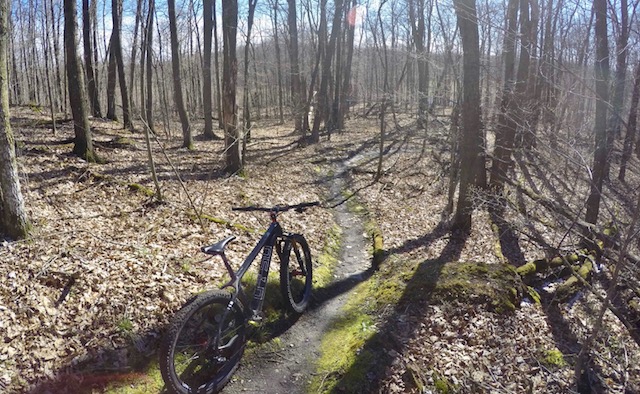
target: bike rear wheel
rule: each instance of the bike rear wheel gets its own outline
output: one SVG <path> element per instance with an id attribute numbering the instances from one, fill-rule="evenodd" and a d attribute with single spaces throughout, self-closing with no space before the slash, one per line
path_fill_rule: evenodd
<path id="1" fill-rule="evenodd" d="M 196 296 L 175 314 L 162 341 L 159 352 L 159 361 L 161 372 L 167 388 L 171 392 L 183 394 L 200 393 L 214 393 L 220 390 L 229 380 L 235 370 L 244 351 L 246 341 L 243 308 L 238 299 L 229 311 L 228 308 L 232 294 L 220 291 L 209 291 Z M 217 340 L 218 346 L 214 346 Z"/>
<path id="2" fill-rule="evenodd" d="M 312 263 L 310 250 L 306 240 L 301 234 L 292 234 L 285 239 L 283 251 L 281 258 L 280 279 L 281 291 L 289 309 L 297 313 L 302 313 L 307 307 L 311 298 L 312 286 Z"/>

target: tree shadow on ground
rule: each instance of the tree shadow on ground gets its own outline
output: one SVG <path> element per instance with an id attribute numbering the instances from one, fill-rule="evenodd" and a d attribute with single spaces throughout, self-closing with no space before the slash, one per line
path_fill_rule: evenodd
<path id="1" fill-rule="evenodd" d="M 520 246 L 518 235 L 511 224 L 504 218 L 504 208 L 501 202 L 496 202 L 496 206 L 494 206 L 489 209 L 491 222 L 495 227 L 500 245 L 501 252 L 505 259 L 511 264 L 517 267 L 526 263 L 526 258 Z"/>
<path id="2" fill-rule="evenodd" d="M 437 281 L 442 269 L 447 262 L 458 260 L 461 252 L 468 238 L 465 234 L 454 233 L 446 230 L 446 226 L 442 223 L 431 232 L 418 240 L 411 240 L 393 250 L 398 251 L 407 251 L 433 243 L 449 234 L 448 242 L 437 258 L 427 260 L 419 263 L 413 275 L 408 281 L 399 301 L 376 332 L 358 352 L 354 362 L 341 376 L 331 392 L 340 393 L 353 388 L 353 382 L 357 380 L 358 388 L 355 392 L 365 393 L 370 392 L 379 392 L 380 380 L 385 377 L 385 372 L 392 364 L 405 345 L 395 334 L 399 320 L 403 322 L 403 332 L 414 332 L 419 328 L 401 318 L 412 308 L 418 308 L 425 303 L 432 301 L 431 294 L 425 286 L 425 278 L 429 277 L 429 281 Z"/>
<path id="3" fill-rule="evenodd" d="M 564 316 L 561 309 L 566 306 L 553 299 L 553 295 L 542 294 L 541 300 L 546 317 L 556 348 L 575 365 L 575 363 L 582 347 L 581 343 L 572 329 L 570 324 Z M 597 376 L 602 376 L 601 368 L 594 363 L 592 357 L 589 357 L 586 370 L 576 381 L 577 392 L 581 394 L 588 394 L 605 392 L 605 388 L 598 381 Z M 593 316 L 597 312 L 593 310 Z"/>
<path id="4" fill-rule="evenodd" d="M 158 350 L 165 327 L 159 326 L 144 332 L 131 332 L 125 345 L 117 347 L 105 347 L 91 350 L 81 361 L 72 361 L 60 369 L 49 378 L 40 381 L 27 393 L 31 394 L 50 393 L 67 393 L 88 394 L 130 385 L 137 387 L 138 392 L 165 392 L 158 370 L 150 375 L 149 370 L 157 368 Z M 267 299 L 265 303 L 265 312 L 277 315 L 277 318 L 270 319 L 260 326 L 256 327 L 248 326 L 248 340 L 257 344 L 263 344 L 281 335 L 293 326 L 299 318 L 300 314 L 290 313 L 286 310 L 285 302 L 280 293 L 279 282 L 267 282 Z M 248 294 L 253 294 L 253 287 L 249 284 L 246 289 Z"/>
<path id="5" fill-rule="evenodd" d="M 88 394 L 102 391 L 109 387 L 116 386 L 122 386 L 133 383 L 139 384 L 141 380 L 150 380 L 146 373 L 157 358 L 155 352 L 159 344 L 158 330 L 151 330 L 143 333 L 130 333 L 130 343 L 125 346 L 100 348 L 91 350 L 79 360 L 72 360 L 48 378 L 39 380 L 28 392 L 29 394 L 52 393 L 67 393 Z"/>

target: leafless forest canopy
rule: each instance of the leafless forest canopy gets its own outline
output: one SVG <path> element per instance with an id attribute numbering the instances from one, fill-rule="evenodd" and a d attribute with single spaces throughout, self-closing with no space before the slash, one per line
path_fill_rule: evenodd
<path id="1" fill-rule="evenodd" d="M 409 1 L 371 1 L 349 6 L 344 19 L 355 22 L 354 54 L 352 63 L 350 100 L 364 109 L 391 94 L 399 110 L 415 112 L 418 100 L 418 59 L 424 57 L 429 65 L 429 101 L 438 107 L 453 107 L 460 89 L 460 72 L 462 51 L 453 4 L 449 2 L 433 2 L 424 9 L 430 41 L 421 53 L 416 51 L 411 25 Z M 539 77 L 554 88 L 555 103 L 551 110 L 562 116 L 556 128 L 565 132 L 591 129 L 595 104 L 593 66 L 594 58 L 592 4 L 587 2 L 560 1 L 554 2 L 535 1 L 529 6 L 538 13 L 532 50 Z M 46 109 L 52 102 L 56 111 L 67 111 L 63 30 L 64 15 L 61 0 L 12 1 L 9 62 L 11 103 L 39 105 Z M 256 116 L 277 116 L 279 69 L 284 87 L 290 86 L 290 63 L 286 55 L 289 45 L 286 1 L 258 1 L 249 52 L 250 64 L 247 82 L 239 72 L 240 95 L 247 90 Z M 481 104 L 488 129 L 492 127 L 491 117 L 497 112 L 503 85 L 503 54 L 506 1 L 481 1 L 477 5 L 480 46 L 480 68 L 483 96 Z M 178 1 L 177 15 L 181 75 L 188 110 L 193 117 L 202 117 L 203 2 Z M 152 47 L 154 103 L 159 115 L 165 110 L 174 115 L 173 88 L 171 84 L 171 50 L 167 8 L 165 2 L 156 2 L 156 33 Z M 106 108 L 109 51 L 112 28 L 112 4 L 108 1 L 91 1 L 89 5 L 91 46 L 98 97 L 104 113 Z M 300 74 L 308 89 L 316 60 L 320 36 L 319 29 L 321 9 L 326 8 L 329 32 L 335 5 L 328 1 L 297 1 Z M 122 6 L 122 44 L 126 73 L 133 76 L 129 81 L 139 81 L 142 36 L 148 10 L 148 1 L 127 1 Z M 615 53 L 615 38 L 619 33 L 619 1 L 609 7 L 611 54 Z M 239 4 L 238 43 L 243 45 L 247 28 L 247 4 Z M 139 117 L 141 97 L 137 86 L 129 86 L 134 117 Z M 627 47 L 630 72 L 637 38 L 633 25 Z M 217 56 L 221 57 L 223 24 L 220 20 L 221 4 L 216 2 L 218 16 L 217 37 L 220 49 Z M 285 87 L 282 91 L 287 113 L 291 104 L 291 90 Z M 80 54 L 85 48 L 81 34 L 78 40 Z M 386 66 L 381 59 L 383 45 L 387 53 Z M 276 44 L 280 46 L 281 60 L 276 59 Z M 386 93 L 383 84 L 386 75 L 390 85 Z M 239 65 L 243 64 L 244 51 L 239 51 Z M 78 11 L 78 24 L 82 28 L 82 15 Z M 631 87 L 632 75 L 629 71 L 627 85 Z M 277 26 L 272 26 L 277 12 Z M 633 12 L 635 3 L 628 8 Z"/>

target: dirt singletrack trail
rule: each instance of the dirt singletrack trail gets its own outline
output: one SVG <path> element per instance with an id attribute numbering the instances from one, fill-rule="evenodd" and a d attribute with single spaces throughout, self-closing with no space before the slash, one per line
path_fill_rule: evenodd
<path id="1" fill-rule="evenodd" d="M 332 283 L 326 288 L 315 291 L 311 305 L 289 328 L 278 337 L 280 342 L 276 349 L 272 346 L 261 346 L 249 357 L 243 357 L 237 370 L 229 384 L 221 392 L 226 394 L 243 393 L 263 393 L 278 394 L 305 393 L 305 389 L 315 370 L 315 363 L 318 357 L 322 337 L 334 319 L 339 317 L 350 291 L 359 283 L 367 278 L 371 272 L 370 244 L 361 218 L 349 211 L 341 195 L 344 185 L 346 165 L 340 167 L 336 174 L 327 179 L 330 196 L 327 206 L 333 206 L 336 221 L 342 230 L 341 247 Z M 317 249 L 318 245 L 311 245 L 312 253 L 319 253 Z"/>

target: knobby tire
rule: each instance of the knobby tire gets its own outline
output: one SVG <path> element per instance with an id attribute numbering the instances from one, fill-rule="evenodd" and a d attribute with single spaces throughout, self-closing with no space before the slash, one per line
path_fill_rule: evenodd
<path id="1" fill-rule="evenodd" d="M 289 309 L 294 312 L 301 313 L 306 309 L 311 299 L 312 283 L 312 263 L 310 250 L 306 240 L 301 234 L 292 234 L 286 238 L 283 252 L 281 260 L 280 277 L 281 292 Z"/>
<path id="2" fill-rule="evenodd" d="M 215 290 L 202 293 L 196 296 L 174 315 L 160 346 L 159 355 L 160 369 L 168 391 L 181 394 L 204 393 L 208 394 L 217 392 L 228 382 L 238 365 L 246 344 L 246 334 L 242 304 L 237 300 L 230 311 L 225 313 L 231 299 L 231 293 Z M 219 331 L 218 327 L 222 322 L 223 328 L 218 350 L 214 349 L 214 342 Z"/>

